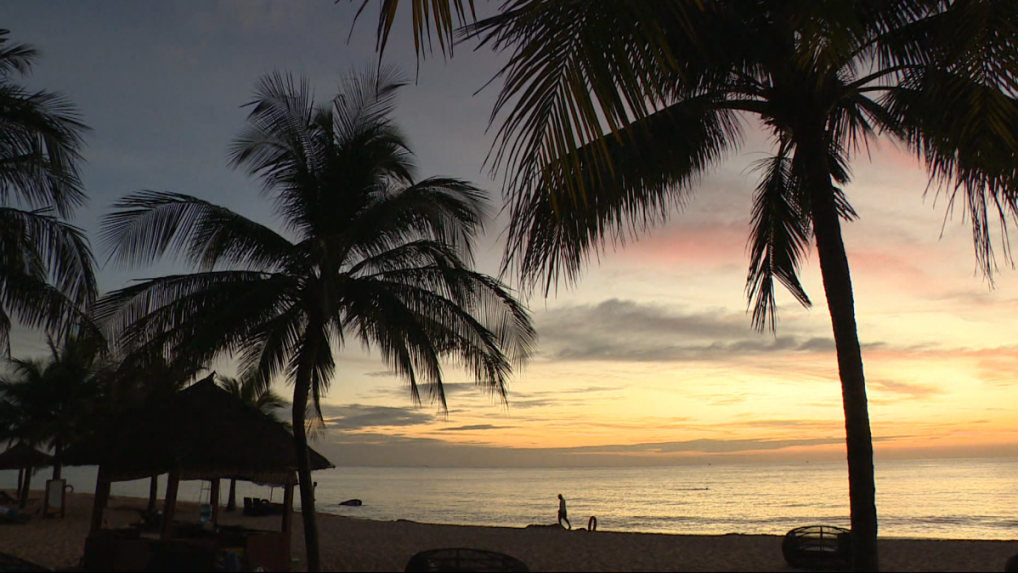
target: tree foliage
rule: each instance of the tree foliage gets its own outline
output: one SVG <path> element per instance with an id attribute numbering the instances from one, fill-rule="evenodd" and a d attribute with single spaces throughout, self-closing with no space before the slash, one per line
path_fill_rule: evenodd
<path id="1" fill-rule="evenodd" d="M 352 338 L 379 352 L 386 365 L 407 382 L 412 400 L 420 404 L 422 387 L 445 409 L 442 363 L 450 361 L 466 368 L 482 387 L 504 400 L 511 373 L 528 359 L 535 335 L 527 312 L 500 282 L 471 269 L 472 242 L 484 222 L 486 201 L 481 190 L 464 181 L 445 177 L 417 178 L 409 147 L 391 116 L 400 79 L 384 66 L 378 73 L 350 74 L 341 93 L 325 105 L 316 105 L 308 83 L 277 72 L 259 81 L 246 126 L 231 146 L 232 164 L 259 178 L 282 223 L 282 233 L 197 197 L 167 192 L 140 191 L 121 199 L 104 219 L 102 239 L 112 261 L 130 266 L 177 253 L 193 266 L 194 273 L 155 278 L 110 293 L 97 304 L 97 318 L 113 328 L 119 343 L 202 365 L 224 353 L 239 357 L 242 373 L 267 383 L 279 376 L 294 385 L 292 420 L 301 468 L 300 483 L 310 568 L 319 567 L 305 427 L 305 409 L 310 405 L 320 418 L 319 402 L 337 374 L 336 353 Z"/>

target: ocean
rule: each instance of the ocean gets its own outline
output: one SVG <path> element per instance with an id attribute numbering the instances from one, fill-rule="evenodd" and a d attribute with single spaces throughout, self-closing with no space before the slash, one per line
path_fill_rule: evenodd
<path id="1" fill-rule="evenodd" d="M 404 519 L 430 523 L 519 527 L 556 522 L 559 492 L 566 498 L 573 527 L 586 527 L 590 516 L 597 516 L 598 530 L 694 534 L 782 534 L 797 526 L 813 524 L 849 525 L 847 470 L 842 462 L 792 464 L 698 465 L 628 468 L 508 469 L 484 468 L 402 468 L 346 467 L 316 472 L 318 511 L 374 520 Z M 878 513 L 881 537 L 1012 540 L 1018 538 L 1018 459 L 945 459 L 879 461 L 876 472 Z M 65 476 L 77 491 L 92 492 L 95 484 L 95 468 L 65 468 Z M 283 490 L 239 482 L 237 495 L 281 499 Z M 148 480 L 113 484 L 113 495 L 148 496 Z M 182 482 L 179 497 L 184 501 L 206 500 L 198 482 Z M 17 472 L 0 471 L 0 488 L 13 489 Z M 362 507 L 345 507 L 337 504 L 352 497 L 363 500 Z M 33 479 L 39 488 L 50 472 L 43 469 Z M 165 489 L 165 476 L 160 483 L 160 496 Z"/>

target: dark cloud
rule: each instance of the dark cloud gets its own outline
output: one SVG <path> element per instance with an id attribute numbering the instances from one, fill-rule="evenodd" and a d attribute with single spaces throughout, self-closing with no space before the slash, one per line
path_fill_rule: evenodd
<path id="1" fill-rule="evenodd" d="M 571 306 L 550 311 L 539 318 L 539 330 L 543 346 L 551 357 L 561 360 L 595 360 L 665 362 L 724 359 L 757 354 L 795 352 L 830 352 L 833 348 L 833 341 L 807 332 L 795 332 L 803 324 L 794 322 L 782 326 L 785 333 L 777 337 L 755 332 L 745 314 L 722 311 L 686 313 L 665 306 L 618 299 L 610 299 L 597 304 Z"/>
<path id="2" fill-rule="evenodd" d="M 942 394 L 943 390 L 933 387 L 910 383 L 902 381 L 885 379 L 871 379 L 868 381 L 870 386 L 888 392 L 910 396 L 916 398 Z"/>
<path id="3" fill-rule="evenodd" d="M 733 422 L 725 425 L 727 426 L 752 427 L 783 428 L 799 428 L 808 427 L 825 428 L 833 425 L 839 427 L 843 426 L 843 421 L 837 420 L 809 420 L 787 419 L 765 419 L 763 420 L 749 420 Z"/>
<path id="4" fill-rule="evenodd" d="M 623 384 L 591 386 L 550 390 L 538 390 L 511 392 L 509 409 L 528 409 L 541 408 L 549 406 L 579 406 L 588 405 L 593 402 L 611 400 L 613 393 L 627 388 L 629 384 Z M 540 387 L 540 381 L 529 381 L 527 387 Z"/>
<path id="5" fill-rule="evenodd" d="M 499 426 L 488 424 L 478 424 L 474 425 L 469 425 L 447 428 L 440 428 L 439 431 L 448 432 L 472 431 L 505 429 L 509 429 L 513 426 Z"/>
<path id="6" fill-rule="evenodd" d="M 322 405 L 323 416 L 329 427 L 338 429 L 340 433 L 347 431 L 355 431 L 375 427 L 401 427 L 428 424 L 436 421 L 436 415 L 416 409 L 381 406 L 355 405 L 339 406 Z"/>
<path id="7" fill-rule="evenodd" d="M 579 454 L 589 452 L 606 453 L 671 453 L 688 452 L 711 453 L 727 453 L 757 451 L 771 451 L 794 447 L 836 444 L 844 443 L 844 438 L 809 438 L 805 439 L 784 439 L 780 440 L 758 439 L 737 439 L 729 440 L 709 439 L 624 445 L 595 446 L 571 448 L 567 452 Z"/>
<path id="8" fill-rule="evenodd" d="M 673 464 L 680 460 L 711 459 L 722 456 L 728 460 L 767 452 L 780 454 L 790 448 L 844 444 L 844 439 L 831 437 L 771 440 L 736 439 L 732 440 L 705 439 L 685 441 L 560 448 L 510 448 L 471 444 L 456 444 L 432 438 L 418 438 L 366 432 L 354 434 L 337 433 L 316 444 L 315 448 L 339 465 L 392 466 L 525 467 L 569 467 L 663 465 Z M 891 441 L 897 437 L 875 437 L 874 442 Z M 675 458 L 674 454 L 687 454 L 694 457 Z M 814 457 L 826 455 L 822 453 L 800 454 Z"/>
<path id="9" fill-rule="evenodd" d="M 447 397 L 452 396 L 474 395 L 484 398 L 489 398 L 489 392 L 484 388 L 472 382 L 443 382 L 442 387 L 444 392 Z M 380 387 L 368 392 L 371 396 L 380 397 L 393 397 L 403 399 L 409 397 L 409 388 L 404 382 L 397 386 L 390 386 Z M 421 387 L 422 394 L 426 398 L 427 390 L 423 387 Z M 371 373 L 372 376 L 380 376 L 380 373 Z"/>
<path id="10" fill-rule="evenodd" d="M 801 343 L 797 349 L 801 351 L 822 352 L 831 352 L 835 351 L 835 344 L 833 338 L 826 338 L 818 337 L 816 338 L 811 338 Z"/>

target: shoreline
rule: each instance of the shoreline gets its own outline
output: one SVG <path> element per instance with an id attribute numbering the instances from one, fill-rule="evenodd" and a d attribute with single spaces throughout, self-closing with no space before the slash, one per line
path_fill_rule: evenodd
<path id="1" fill-rule="evenodd" d="M 523 561 L 533 571 L 616 571 L 633 570 L 656 571 L 792 571 L 781 557 L 781 535 L 731 533 L 715 535 L 566 530 L 553 526 L 512 527 L 435 524 L 405 520 L 383 521 L 318 512 L 323 568 L 328 571 L 402 571 L 410 557 L 419 551 L 447 547 L 468 547 L 505 553 Z M 881 566 L 884 571 L 1000 571 L 1009 557 L 1018 553 L 1018 541 L 938 539 L 880 538 Z M 83 493 L 68 494 L 66 518 L 42 518 L 36 514 L 26 525 L 0 525 L 0 551 L 52 568 L 75 566 L 82 553 L 91 511 L 92 494 Z M 114 495 L 104 517 L 112 527 L 138 520 L 133 508 L 144 507 L 148 499 Z M 220 510 L 221 522 L 261 529 L 279 529 L 279 517 L 248 517 Z M 305 567 L 302 519 L 295 515 L 291 555 L 296 572 Z M 193 502 L 178 503 L 178 520 L 197 520 L 198 505 Z M 39 500 L 26 507 L 29 515 L 39 510 Z M 33 497 L 41 499 L 42 492 L 33 490 Z"/>

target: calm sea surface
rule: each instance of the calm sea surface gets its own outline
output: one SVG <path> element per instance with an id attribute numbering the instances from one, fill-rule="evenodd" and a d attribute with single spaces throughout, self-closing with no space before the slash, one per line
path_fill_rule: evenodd
<path id="1" fill-rule="evenodd" d="M 782 534 L 796 526 L 819 523 L 848 526 L 847 471 L 843 463 L 803 463 L 780 465 L 749 464 L 642 468 L 520 469 L 431 468 L 339 468 L 315 473 L 319 511 L 361 518 L 472 525 L 521 526 L 555 523 L 558 493 L 565 495 L 573 527 L 585 526 L 590 515 L 597 516 L 600 530 L 676 533 L 721 534 L 725 533 Z M 1018 459 L 953 459 L 878 462 L 877 468 L 878 507 L 881 536 L 892 537 L 979 539 L 1018 539 Z M 95 468 L 67 468 L 65 475 L 78 492 L 94 490 Z M 238 495 L 281 499 L 281 490 L 239 482 Z M 114 484 L 113 494 L 147 497 L 148 481 Z M 179 499 L 194 501 L 208 498 L 200 490 L 200 482 L 183 482 Z M 13 488 L 17 472 L 0 471 L 0 487 Z M 354 497 L 363 500 L 363 507 L 341 507 L 338 502 Z M 33 478 L 40 488 L 49 471 L 44 469 Z"/>

